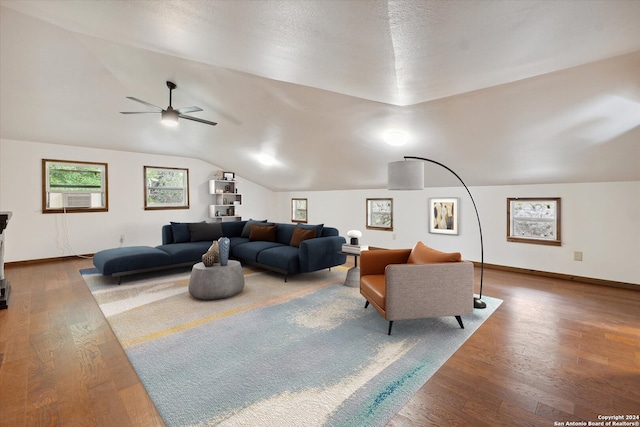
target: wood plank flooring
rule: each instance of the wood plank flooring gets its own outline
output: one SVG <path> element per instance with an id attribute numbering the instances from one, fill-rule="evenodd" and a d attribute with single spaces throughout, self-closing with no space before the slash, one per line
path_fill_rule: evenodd
<path id="1" fill-rule="evenodd" d="M 0 312 L 0 426 L 164 426 L 163 422 L 81 277 L 78 269 L 92 267 L 91 260 L 80 259 L 5 268 L 5 276 L 11 283 L 9 308 Z"/>
<path id="2" fill-rule="evenodd" d="M 598 421 L 598 415 L 640 415 L 640 291 L 613 288 L 496 270 L 485 270 L 484 294 L 503 299 L 504 303 L 487 321 L 421 389 L 391 421 L 387 427 L 426 426 L 554 426 L 567 421 Z M 91 260 L 73 259 L 40 264 L 14 265 L 5 267 L 5 276 L 13 284 L 8 309 L 0 311 L 0 426 L 162 426 L 163 422 L 79 274 L 79 269 L 92 267 Z M 400 332 L 402 321 L 393 326 Z"/>

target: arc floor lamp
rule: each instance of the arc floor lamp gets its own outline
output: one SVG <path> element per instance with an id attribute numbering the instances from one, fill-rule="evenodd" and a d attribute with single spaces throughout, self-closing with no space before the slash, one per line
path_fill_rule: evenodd
<path id="1" fill-rule="evenodd" d="M 474 308 L 486 308 L 486 304 L 482 299 L 484 264 L 484 256 L 482 231 L 480 219 L 477 207 L 474 199 L 468 187 L 457 173 L 447 166 L 437 161 L 422 157 L 410 156 L 405 156 L 403 161 L 392 162 L 388 164 L 388 190 L 420 190 L 424 189 L 424 162 L 429 162 L 441 166 L 453 174 L 463 185 L 471 199 L 476 215 L 480 235 L 481 257 L 480 290 L 479 297 L 474 297 Z M 420 160 L 418 161 L 409 161 L 411 160 Z"/>

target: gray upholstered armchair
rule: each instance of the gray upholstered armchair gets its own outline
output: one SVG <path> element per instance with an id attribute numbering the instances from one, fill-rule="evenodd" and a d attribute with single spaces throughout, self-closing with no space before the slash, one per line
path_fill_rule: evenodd
<path id="1" fill-rule="evenodd" d="M 360 292 L 366 300 L 365 309 L 370 303 L 389 323 L 388 335 L 390 335 L 393 321 L 411 319 L 447 316 L 455 316 L 461 328 L 464 328 L 461 316 L 473 313 L 473 264 L 467 261 L 424 263 L 414 263 L 424 261 L 424 257 L 414 257 L 411 249 L 363 251 L 360 256 Z M 454 255 L 459 259 L 459 254 L 446 254 L 436 251 L 435 253 L 449 256 Z M 434 250 L 418 243 L 430 251 Z"/>

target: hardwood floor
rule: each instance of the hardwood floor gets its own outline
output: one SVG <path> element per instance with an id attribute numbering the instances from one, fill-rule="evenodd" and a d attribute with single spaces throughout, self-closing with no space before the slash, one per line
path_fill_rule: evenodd
<path id="1" fill-rule="evenodd" d="M 423 387 L 389 423 L 390 427 L 421 426 L 552 426 L 569 421 L 599 421 L 598 415 L 640 415 L 640 292 L 495 270 L 485 270 L 484 294 L 503 299 L 503 304 L 487 321 Z M 163 426 L 163 422 L 80 276 L 78 269 L 92 267 L 90 259 L 74 259 L 41 264 L 6 266 L 5 274 L 13 286 L 8 309 L 0 311 L 0 426 Z"/>
<path id="2" fill-rule="evenodd" d="M 11 283 L 9 308 L 0 313 L 0 426 L 163 426 L 163 422 L 80 275 L 78 269 L 92 267 L 91 260 L 79 259 L 5 268 L 5 276 Z"/>

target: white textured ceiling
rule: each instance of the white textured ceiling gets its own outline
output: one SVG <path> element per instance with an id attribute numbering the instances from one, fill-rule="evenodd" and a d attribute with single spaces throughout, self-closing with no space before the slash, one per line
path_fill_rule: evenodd
<path id="1" fill-rule="evenodd" d="M 274 190 L 306 190 L 386 187 L 386 163 L 410 155 L 429 157 L 453 167 L 469 185 L 486 185 L 640 180 L 640 1 L 443 1 L 183 1 L 2 1 L 1 5 L 0 54 L 0 137 L 200 158 Z M 173 107 L 197 105 L 205 111 L 191 115 L 220 123 L 216 128 L 183 119 L 175 130 L 163 127 L 155 115 L 124 116 L 119 111 L 142 111 L 146 108 L 124 97 L 133 96 L 165 108 L 169 104 L 165 80 L 174 80 Z M 395 129 L 406 132 L 408 140 L 404 147 L 390 147 L 383 142 L 384 132 Z M 275 156 L 276 164 L 264 167 L 256 158 L 263 152 Z M 455 185 L 445 174 L 430 177 L 432 185 Z"/>

